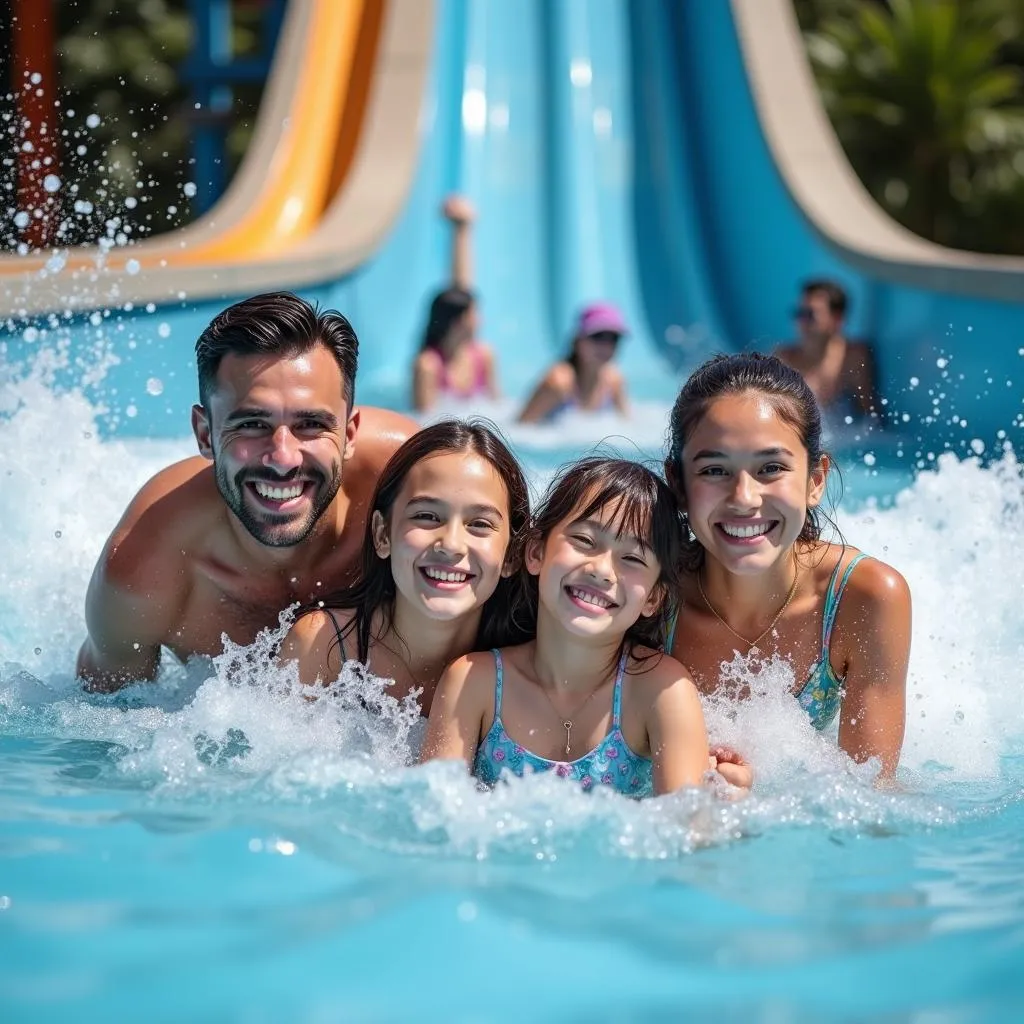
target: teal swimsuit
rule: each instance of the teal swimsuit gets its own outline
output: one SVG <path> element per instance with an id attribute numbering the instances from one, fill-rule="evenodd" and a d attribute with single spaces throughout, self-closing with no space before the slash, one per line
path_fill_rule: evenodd
<path id="1" fill-rule="evenodd" d="M 795 695 L 800 705 L 807 713 L 814 728 L 821 731 L 827 728 L 834 720 L 841 706 L 844 678 L 837 677 L 831 665 L 829 648 L 840 600 L 853 570 L 858 563 L 869 556 L 859 552 L 850 562 L 840 578 L 841 557 L 830 578 L 826 593 L 823 615 L 821 655 L 812 668 L 805 684 Z M 678 613 L 675 614 L 670 627 L 666 650 L 672 650 Z"/>
<path id="2" fill-rule="evenodd" d="M 604 739 L 591 751 L 576 760 L 568 762 L 548 760 L 532 753 L 510 738 L 505 730 L 501 717 L 501 707 L 503 683 L 503 665 L 500 651 L 494 650 L 496 673 L 494 719 L 478 750 L 474 764 L 473 774 L 487 784 L 494 784 L 505 770 L 522 777 L 525 773 L 554 771 L 556 775 L 576 780 L 586 791 L 595 786 L 609 786 L 621 793 L 636 797 L 653 796 L 653 761 L 632 752 L 621 733 L 621 692 L 627 659 L 625 654 L 621 657 L 614 685 L 611 729 Z"/>

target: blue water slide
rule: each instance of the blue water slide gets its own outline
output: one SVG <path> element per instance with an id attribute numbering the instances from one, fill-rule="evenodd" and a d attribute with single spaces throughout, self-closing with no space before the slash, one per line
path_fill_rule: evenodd
<path id="1" fill-rule="evenodd" d="M 921 447 L 959 446 L 978 436 L 990 445 L 1001 429 L 1014 441 L 1021 427 L 1020 357 L 1024 304 L 897 282 L 884 268 L 864 269 L 817 231 L 794 200 L 775 164 L 758 119 L 730 2 L 723 0 L 679 2 L 602 0 L 437 0 L 433 65 L 421 113 L 422 143 L 417 173 L 404 210 L 381 248 L 351 274 L 301 291 L 350 315 L 361 338 L 360 400 L 406 407 L 409 369 L 432 292 L 446 280 L 448 238 L 437 208 L 446 192 L 464 191 L 480 210 L 474 239 L 484 335 L 497 350 L 505 393 L 522 396 L 552 358 L 567 347 L 573 315 L 588 300 L 605 297 L 621 305 L 634 331 L 620 357 L 636 398 L 670 402 L 683 373 L 712 351 L 770 347 L 789 336 L 798 283 L 808 276 L 832 276 L 848 288 L 852 301 L 851 332 L 874 341 L 895 429 L 921 437 Z M 191 347 L 197 334 L 231 295 L 222 301 L 145 311 L 116 309 L 74 321 L 71 349 L 79 355 L 108 337 L 119 360 L 103 382 L 112 426 L 125 433 L 181 434 L 195 391 Z M 39 343 L 14 332 L 7 341 L 7 358 L 16 360 Z"/>

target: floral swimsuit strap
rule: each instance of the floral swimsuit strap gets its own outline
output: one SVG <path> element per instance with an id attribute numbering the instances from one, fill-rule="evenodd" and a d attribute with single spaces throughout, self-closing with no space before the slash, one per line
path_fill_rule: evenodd
<path id="1" fill-rule="evenodd" d="M 626 743 L 621 731 L 621 693 L 628 655 L 623 655 L 619 663 L 613 691 L 612 720 L 609 732 L 592 751 L 573 761 L 557 761 L 544 758 L 526 749 L 507 734 L 501 716 L 503 684 L 503 665 L 500 651 L 494 650 L 496 672 L 494 720 L 478 749 L 473 772 L 482 782 L 494 783 L 505 770 L 520 776 L 530 772 L 553 772 L 560 776 L 573 778 L 587 790 L 596 785 L 608 786 L 632 796 L 649 796 L 653 791 L 653 764 L 651 760 L 632 751 Z"/>

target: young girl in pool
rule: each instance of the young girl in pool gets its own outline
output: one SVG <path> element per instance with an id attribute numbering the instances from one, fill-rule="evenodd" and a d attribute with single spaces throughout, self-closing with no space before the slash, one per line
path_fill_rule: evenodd
<path id="1" fill-rule="evenodd" d="M 516 541 L 529 521 L 528 487 L 516 459 L 493 431 L 479 424 L 447 419 L 422 429 L 405 442 L 387 463 L 377 484 L 368 521 L 361 580 L 351 588 L 328 596 L 315 608 L 303 610 L 284 640 L 281 660 L 297 662 L 302 683 L 327 685 L 337 679 L 345 661 L 354 660 L 365 665 L 374 675 L 395 681 L 390 694 L 400 701 L 417 687 L 424 715 L 429 711 L 435 685 L 446 665 L 461 655 L 507 636 L 506 621 L 516 560 Z"/>
<path id="2" fill-rule="evenodd" d="M 464 759 L 481 781 L 494 783 L 503 772 L 549 771 L 576 780 L 585 788 L 604 785 L 638 798 L 700 783 L 708 765 L 707 739 L 699 697 L 685 667 L 659 651 L 669 589 L 675 586 L 680 543 L 678 507 L 668 487 L 645 467 L 628 461 L 591 458 L 570 467 L 552 484 L 527 534 L 519 613 L 536 635 L 525 643 L 461 657 L 448 668 L 440 681 L 429 720 L 421 759 Z"/>
<path id="3" fill-rule="evenodd" d="M 721 688 L 720 667 L 737 653 L 766 657 L 779 653 L 792 664 L 797 682 L 793 692 L 815 727 L 823 730 L 839 716 L 838 745 L 856 761 L 878 758 L 883 780 L 896 773 L 904 735 L 906 682 L 911 634 L 911 598 L 905 579 L 891 567 L 847 545 L 821 540 L 821 509 L 831 458 L 822 449 L 820 411 L 802 376 L 773 356 L 743 354 L 713 358 L 696 370 L 683 387 L 672 412 L 666 473 L 688 518 L 683 580 L 676 594 L 678 611 L 667 645 L 669 652 L 688 661 L 700 691 L 711 695 Z"/>

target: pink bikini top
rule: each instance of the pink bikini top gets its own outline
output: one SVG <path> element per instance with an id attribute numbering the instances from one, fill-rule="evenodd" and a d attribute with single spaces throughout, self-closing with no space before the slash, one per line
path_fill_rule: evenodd
<path id="1" fill-rule="evenodd" d="M 469 387 L 459 385 L 452 381 L 449 375 L 448 367 L 440 352 L 435 349 L 427 349 L 435 356 L 438 366 L 438 387 L 441 392 L 460 398 L 470 398 L 488 392 L 488 379 L 486 359 L 483 347 L 478 342 L 469 342 L 465 347 L 473 363 L 473 374 Z"/>

